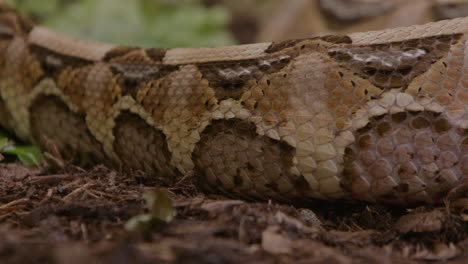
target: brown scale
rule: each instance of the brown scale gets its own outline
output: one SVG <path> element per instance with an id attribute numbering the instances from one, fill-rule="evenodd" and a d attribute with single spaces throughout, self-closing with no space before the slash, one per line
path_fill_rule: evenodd
<path id="1" fill-rule="evenodd" d="M 163 80 L 155 80 L 148 82 L 144 88 L 140 89 L 137 96 L 137 100 L 151 115 L 156 122 L 162 121 L 164 114 L 171 105 L 168 101 L 162 98 L 169 98 L 168 96 L 169 84 L 164 84 L 167 82 L 164 78 Z"/>
<path id="2" fill-rule="evenodd" d="M 318 5 L 325 15 L 324 17 L 331 28 L 342 30 L 342 26 L 348 26 L 352 23 L 358 22 L 383 15 L 393 10 L 395 6 L 392 2 L 387 0 L 368 2 L 370 1 L 356 0 L 319 0 Z"/>
<path id="3" fill-rule="evenodd" d="M 161 64 L 161 58 L 155 56 L 155 52 L 146 52 L 142 49 L 120 48 L 120 50 L 116 49 L 105 55 L 107 59 L 112 71 L 115 75 L 118 84 L 123 90 L 123 95 L 127 94 L 135 98 L 138 92 L 138 90 L 141 84 L 154 79 L 158 79 L 166 75 L 171 72 L 175 71 L 179 67 Z M 152 56 L 146 55 L 151 54 Z"/>
<path id="4" fill-rule="evenodd" d="M 168 49 L 156 48 L 149 48 L 145 50 L 145 52 L 153 61 L 162 62 L 166 54 L 167 50 Z"/>
<path id="5" fill-rule="evenodd" d="M 458 128 L 449 122 L 444 115 L 431 112 L 425 111 L 421 112 L 403 112 L 391 115 L 385 115 L 375 118 L 365 127 L 355 132 L 356 142 L 345 149 L 345 169 L 343 173 L 343 187 L 357 194 L 364 195 L 369 194 L 368 199 L 372 201 L 381 201 L 397 203 L 413 202 L 411 198 L 421 194 L 426 202 L 431 202 L 430 197 L 435 199 L 441 198 L 458 182 L 460 177 L 468 173 L 468 134 L 465 130 Z"/>
<path id="6" fill-rule="evenodd" d="M 33 101 L 29 110 L 31 114 L 30 119 L 34 141 L 42 147 L 46 148 L 49 140 L 57 146 L 61 153 L 66 158 L 83 165 L 89 165 L 101 162 L 107 162 L 101 145 L 90 132 L 88 129 L 84 116 L 73 113 L 69 109 L 60 98 L 53 96 L 40 96 Z"/>
<path id="7" fill-rule="evenodd" d="M 70 68 L 64 69 L 58 78 L 56 83 L 65 94 L 70 97 L 71 100 L 74 105 L 80 108 L 79 112 L 83 110 L 83 103 L 85 102 L 86 92 L 84 83 L 94 68 L 91 66 L 86 66 L 76 69 Z"/>
<path id="8" fill-rule="evenodd" d="M 162 178 L 173 178 L 178 174 L 170 165 L 171 155 L 168 149 L 166 137 L 162 132 L 148 125 L 146 122 L 136 115 L 125 112 L 120 115 L 116 120 L 116 124 L 114 128 L 113 133 L 116 139 L 114 143 L 114 149 L 121 161 L 124 169 L 128 171 L 137 170 L 141 170 L 150 175 L 155 175 Z"/>
<path id="9" fill-rule="evenodd" d="M 416 77 L 428 71 L 432 64 L 439 60 L 447 54 L 451 46 L 457 43 L 461 36 L 459 33 L 452 35 L 445 35 L 385 44 L 331 48 L 328 53 L 330 57 L 334 59 L 343 67 L 353 72 L 357 75 L 368 80 L 376 86 L 384 90 L 396 88 L 401 88 L 406 89 L 410 82 Z"/>
<path id="10" fill-rule="evenodd" d="M 159 124 L 166 122 L 172 123 L 176 119 L 178 123 L 183 123 L 195 129 L 203 115 L 208 109 L 212 109 L 216 103 L 215 98 L 213 98 L 212 91 L 208 86 L 208 82 L 202 79 L 202 75 L 193 64 L 182 67 L 177 73 L 169 74 L 163 78 L 149 81 L 139 89 L 137 96 L 137 102 L 141 104 L 145 110 L 149 113 L 155 122 Z M 181 76 L 184 76 L 184 82 L 180 82 Z M 183 114 L 183 120 L 178 120 Z"/>
<path id="11" fill-rule="evenodd" d="M 195 170 L 199 178 L 199 182 L 202 187 L 232 195 L 263 199 L 271 197 L 280 198 L 284 195 L 292 196 L 291 192 L 309 187 L 303 178 L 298 178 L 291 175 L 290 170 L 295 150 L 285 143 L 257 135 L 255 124 L 237 119 L 215 121 L 205 129 L 193 153 L 192 158 L 195 164 Z"/>

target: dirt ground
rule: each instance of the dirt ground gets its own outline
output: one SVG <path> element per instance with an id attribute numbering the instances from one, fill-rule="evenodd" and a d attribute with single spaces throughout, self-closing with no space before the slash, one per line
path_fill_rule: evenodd
<path id="1" fill-rule="evenodd" d="M 37 169 L 32 169 L 18 163 L 0 163 L 0 263 L 381 263 L 468 263 L 468 212 L 467 183 L 449 195 L 445 205 L 410 208 L 389 207 L 376 205 L 314 202 L 306 205 L 294 206 L 269 202 L 249 202 L 208 195 L 197 192 L 189 176 L 173 188 L 165 189 L 172 201 L 176 216 L 168 223 L 159 223 L 129 232 L 123 226 L 131 218 L 149 211 L 142 194 L 156 188 L 158 180 L 149 178 L 140 173 L 124 174 L 100 166 L 87 170 L 68 165 L 58 169 L 47 166 Z"/>

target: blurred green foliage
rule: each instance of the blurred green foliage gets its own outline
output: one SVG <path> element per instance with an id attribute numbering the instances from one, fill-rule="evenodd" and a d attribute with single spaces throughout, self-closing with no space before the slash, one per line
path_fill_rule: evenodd
<path id="1" fill-rule="evenodd" d="M 16 156 L 21 162 L 29 166 L 39 166 L 43 158 L 43 156 L 39 148 L 35 146 L 19 146 L 12 144 L 8 136 L 4 133 L 0 131 L 0 153 L 4 154 Z"/>
<path id="2" fill-rule="evenodd" d="M 130 46 L 145 46 L 169 48 L 174 47 L 208 47 L 234 44 L 234 40 L 225 27 L 229 21 L 230 15 L 228 10 L 219 6 L 207 8 L 202 5 L 201 0 L 6 0 L 10 5 L 31 16 L 42 24 L 65 34 L 79 38 L 101 41 Z"/>

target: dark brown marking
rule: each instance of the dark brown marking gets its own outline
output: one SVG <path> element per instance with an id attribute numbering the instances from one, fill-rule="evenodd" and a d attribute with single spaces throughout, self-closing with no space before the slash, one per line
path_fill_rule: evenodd
<path id="1" fill-rule="evenodd" d="M 52 141 L 58 148 L 63 156 L 72 161 L 84 165 L 90 165 L 102 162 L 107 162 L 104 152 L 100 143 L 93 137 L 88 128 L 83 114 L 78 114 L 71 112 L 67 106 L 58 97 L 52 96 L 39 96 L 32 104 L 29 110 L 31 114 L 30 120 L 34 141 L 43 147 L 47 147 L 47 139 Z"/>
<path id="2" fill-rule="evenodd" d="M 437 133 L 444 133 L 451 129 L 452 127 L 448 120 L 443 118 L 439 119 L 435 122 L 434 129 Z"/>
<path id="3" fill-rule="evenodd" d="M 299 193 L 307 193 L 311 191 L 310 185 L 304 177 L 305 176 L 300 176 L 299 178 L 294 181 L 294 185 L 296 189 L 297 189 Z"/>
<path id="4" fill-rule="evenodd" d="M 0 26 L 0 40 L 10 40 L 14 38 L 14 31 L 7 27 L 4 27 Z"/>
<path id="5" fill-rule="evenodd" d="M 18 22 L 21 29 L 24 34 L 29 34 L 32 30 L 34 28 L 35 24 L 33 21 L 28 18 L 20 16 L 18 16 Z"/>
<path id="6" fill-rule="evenodd" d="M 387 134 L 392 131 L 392 127 L 390 123 L 388 122 L 381 122 L 377 127 L 377 131 L 378 135 L 382 137 L 386 135 Z"/>
<path id="7" fill-rule="evenodd" d="M 294 40 L 289 40 L 285 41 L 277 42 L 272 43 L 265 51 L 267 53 L 274 53 L 285 49 L 294 47 L 296 45 L 301 42 L 305 40 L 306 39 L 298 39 Z"/>
<path id="8" fill-rule="evenodd" d="M 15 30 L 15 33 L 24 35 L 29 33 L 33 29 L 35 25 L 33 21 L 28 18 L 22 16 L 15 10 L 5 6 L 1 6 L 0 9 L 0 25 L 5 25 Z"/>
<path id="9" fill-rule="evenodd" d="M 108 62 L 113 59 L 127 55 L 129 53 L 134 51 L 138 49 L 138 48 L 133 47 L 129 47 L 119 46 L 121 47 L 117 47 L 111 50 L 106 53 L 103 59 L 103 61 Z"/>
<path id="10" fill-rule="evenodd" d="M 213 62 L 197 64 L 198 67 L 204 78 L 208 80 L 210 87 L 214 89 L 218 100 L 223 100 L 228 98 L 239 99 L 248 88 L 246 85 L 250 80 L 258 80 L 266 74 L 278 72 L 288 65 L 292 59 L 290 55 L 280 55 L 276 56 L 271 56 L 257 59 L 234 61 Z"/>
<path id="11" fill-rule="evenodd" d="M 275 53 L 290 48 L 296 48 L 296 46 L 300 43 L 308 41 L 320 40 L 331 43 L 332 44 L 350 44 L 352 43 L 352 39 L 348 36 L 344 35 L 327 35 L 325 36 L 317 37 L 301 39 L 291 40 L 276 42 L 272 43 L 265 51 L 267 53 Z M 301 47 L 298 48 L 301 49 Z"/>
<path id="12" fill-rule="evenodd" d="M 239 175 L 235 175 L 234 178 L 234 184 L 237 186 L 242 186 L 243 184 L 243 180 L 241 176 Z"/>
<path id="13" fill-rule="evenodd" d="M 30 45 L 30 53 L 38 59 L 47 75 L 54 77 L 57 77 L 61 71 L 67 68 L 77 68 L 93 64 L 95 61 L 88 60 L 83 58 L 66 55 L 58 53 L 41 46 L 35 45 Z"/>
<path id="14" fill-rule="evenodd" d="M 154 61 L 158 62 L 162 62 L 166 54 L 167 50 L 167 49 L 154 48 L 150 48 L 145 50 L 146 54 Z"/>
<path id="15" fill-rule="evenodd" d="M 361 137 L 360 137 L 358 141 L 358 145 L 360 149 L 364 150 L 369 148 L 373 143 L 372 138 L 373 137 L 369 135 L 365 135 Z"/>
<path id="16" fill-rule="evenodd" d="M 399 192 L 403 192 L 405 193 L 409 191 L 409 184 L 407 183 L 403 183 L 399 184 L 396 188 L 395 186 L 395 191 Z"/>
<path id="17" fill-rule="evenodd" d="M 216 120 L 203 131 L 200 141 L 196 146 L 192 156 L 198 178 L 199 185 L 210 190 L 226 193 L 229 192 L 233 195 L 239 192 L 246 194 L 251 198 L 281 197 L 281 195 L 294 190 L 281 190 L 281 186 L 277 184 L 280 178 L 285 179 L 293 184 L 298 180 L 290 172 L 295 151 L 292 147 L 283 142 L 277 141 L 264 136 L 259 136 L 256 132 L 256 127 L 253 123 L 237 119 Z M 259 196 L 258 193 L 266 193 L 266 196 Z"/>
<path id="18" fill-rule="evenodd" d="M 413 128 L 418 129 L 420 129 L 427 128 L 430 124 L 429 120 L 421 116 L 418 117 L 414 119 L 413 120 L 411 124 Z"/>
<path id="19" fill-rule="evenodd" d="M 143 50 L 138 49 L 121 56 L 115 57 L 109 61 L 109 64 L 113 73 L 116 77 L 117 82 L 123 90 L 123 95 L 130 95 L 135 98 L 141 84 L 146 85 L 149 80 L 157 80 L 178 69 L 178 66 L 164 65 L 147 57 Z"/>
<path id="20" fill-rule="evenodd" d="M 124 170 L 128 171 L 137 170 L 141 170 L 150 175 L 161 177 L 168 179 L 174 179 L 178 174 L 174 168 L 170 166 L 171 155 L 168 149 L 166 137 L 162 132 L 150 126 L 138 116 L 124 111 L 116 120 L 116 124 L 113 131 L 116 139 L 114 143 L 114 149 L 121 161 Z"/>
<path id="21" fill-rule="evenodd" d="M 13 38 L 16 33 L 17 35 L 17 28 L 15 22 L 15 17 L 11 16 L 0 15 L 0 38 L 3 40 L 8 40 Z"/>
<path id="22" fill-rule="evenodd" d="M 319 37 L 321 40 L 335 44 L 352 44 L 352 40 L 349 36 L 341 35 L 326 35 L 328 36 Z"/>
<path id="23" fill-rule="evenodd" d="M 328 52 L 329 56 L 338 62 L 340 66 L 353 72 L 362 78 L 367 79 L 376 86 L 384 90 L 396 88 L 401 88 L 406 89 L 410 82 L 416 77 L 424 73 L 430 68 L 432 64 L 438 61 L 448 53 L 451 45 L 456 44 L 459 40 L 462 34 L 455 34 L 451 35 L 444 35 L 391 43 L 361 46 L 331 47 Z"/>
<path id="24" fill-rule="evenodd" d="M 28 22 L 27 20 L 23 19 L 15 12 L 6 12 L 1 14 L 0 15 L 0 24 L 1 28 L 0 32 L 0 36 L 3 39 L 9 39 L 16 35 L 24 35 L 29 33 L 33 26 L 32 22 Z"/>
<path id="25" fill-rule="evenodd" d="M 8 111 L 5 101 L 0 97 L 0 122 L 1 126 L 11 132 L 13 132 L 12 119 L 12 117 L 10 111 Z"/>

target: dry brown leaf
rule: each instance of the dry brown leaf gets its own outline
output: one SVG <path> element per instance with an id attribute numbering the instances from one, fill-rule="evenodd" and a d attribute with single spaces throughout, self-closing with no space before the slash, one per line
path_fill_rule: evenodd
<path id="1" fill-rule="evenodd" d="M 435 245 L 433 250 L 425 249 L 420 250 L 416 252 L 413 256 L 414 259 L 425 260 L 432 260 L 430 261 L 439 260 L 447 260 L 455 257 L 459 255 L 460 254 L 460 250 L 452 243 L 448 245 L 441 243 Z"/>
<path id="2" fill-rule="evenodd" d="M 262 232 L 262 240 L 261 244 L 263 249 L 268 252 L 275 255 L 278 254 L 290 254 L 292 251 L 292 244 L 293 244 L 291 240 L 276 232 L 279 228 L 280 227 L 275 226 L 271 226 Z"/>
<path id="3" fill-rule="evenodd" d="M 437 210 L 434 210 L 430 212 L 418 213 L 413 213 L 403 216 L 395 223 L 394 228 L 398 231 L 402 233 L 415 232 L 419 233 L 420 232 L 430 232 L 439 231 L 443 224 L 445 219 L 445 215 L 441 211 Z"/>

